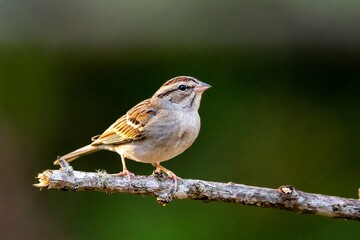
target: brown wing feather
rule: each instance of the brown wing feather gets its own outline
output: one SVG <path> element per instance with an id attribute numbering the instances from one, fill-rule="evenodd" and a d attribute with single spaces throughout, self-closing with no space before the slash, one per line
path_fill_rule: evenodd
<path id="1" fill-rule="evenodd" d="M 91 145 L 98 145 L 105 144 L 116 145 L 138 140 L 143 138 L 144 126 L 152 117 L 156 115 L 156 110 L 149 108 L 150 98 L 141 102 L 128 111 L 126 115 L 125 115 L 120 118 L 113 124 L 102 134 L 97 138 L 93 140 L 95 140 Z"/>

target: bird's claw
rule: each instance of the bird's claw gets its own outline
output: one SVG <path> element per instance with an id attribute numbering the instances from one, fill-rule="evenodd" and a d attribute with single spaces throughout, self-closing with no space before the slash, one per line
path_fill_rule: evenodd
<path id="1" fill-rule="evenodd" d="M 126 169 L 125 169 L 121 172 L 114 175 L 119 176 L 126 176 L 129 181 L 132 180 L 130 179 L 135 177 L 135 174 L 132 173 Z"/>
<path id="2" fill-rule="evenodd" d="M 179 179 L 173 172 L 169 171 L 168 173 L 167 171 L 168 178 L 169 178 L 173 180 L 173 184 L 174 184 L 171 192 L 172 194 L 176 194 L 175 193 L 178 189 L 178 179 Z"/>

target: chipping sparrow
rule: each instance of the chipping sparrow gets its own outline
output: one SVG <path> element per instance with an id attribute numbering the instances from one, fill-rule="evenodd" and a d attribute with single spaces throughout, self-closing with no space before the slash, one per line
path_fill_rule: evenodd
<path id="1" fill-rule="evenodd" d="M 184 76 L 180 76 L 171 79 L 164 83 L 156 93 L 149 99 L 142 101 L 131 109 L 113 124 L 102 134 L 92 138 L 92 143 L 86 146 L 65 155 L 62 157 L 68 162 L 72 161 L 79 157 L 102 149 L 117 152 L 121 157 L 123 171 L 118 174 L 130 176 L 130 172 L 126 169 L 125 158 L 144 163 L 150 163 L 155 167 L 157 172 L 163 171 L 174 181 L 175 191 L 177 187 L 177 178 L 174 173 L 160 165 L 160 162 L 168 160 L 180 154 L 190 147 L 198 135 L 200 128 L 200 118 L 198 112 L 202 94 L 207 89 L 211 86 L 192 77 Z M 53 164 L 59 164 L 58 159 Z"/>

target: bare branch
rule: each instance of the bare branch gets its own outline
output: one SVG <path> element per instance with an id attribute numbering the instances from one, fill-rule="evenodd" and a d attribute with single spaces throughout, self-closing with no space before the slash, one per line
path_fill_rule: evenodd
<path id="1" fill-rule="evenodd" d="M 33 185 L 37 187 L 51 189 L 81 191 L 96 191 L 110 193 L 120 193 L 144 195 L 157 197 L 158 202 L 163 205 L 174 199 L 183 199 L 200 200 L 208 202 L 223 202 L 236 203 L 261 207 L 275 208 L 307 214 L 314 214 L 328 217 L 349 219 L 350 220 L 360 220 L 360 201 L 356 199 L 351 199 L 303 192 L 298 190 L 291 186 L 282 186 L 277 189 L 273 189 L 249 186 L 241 184 L 212 182 L 200 180 L 193 180 L 183 179 L 179 180 L 179 185 L 177 191 L 172 195 L 173 182 L 164 175 L 152 176 L 133 176 L 130 181 L 126 177 L 108 174 L 104 172 L 87 172 L 75 171 L 65 161 L 61 161 L 62 170 L 46 170 L 38 176 L 40 183 Z"/>

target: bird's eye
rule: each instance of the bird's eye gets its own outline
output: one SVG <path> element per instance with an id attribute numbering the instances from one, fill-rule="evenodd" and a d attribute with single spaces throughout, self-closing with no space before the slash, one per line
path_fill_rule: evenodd
<path id="1" fill-rule="evenodd" d="M 185 91 L 187 89 L 186 85 L 182 85 L 184 84 L 181 85 L 177 88 L 181 91 Z"/>

